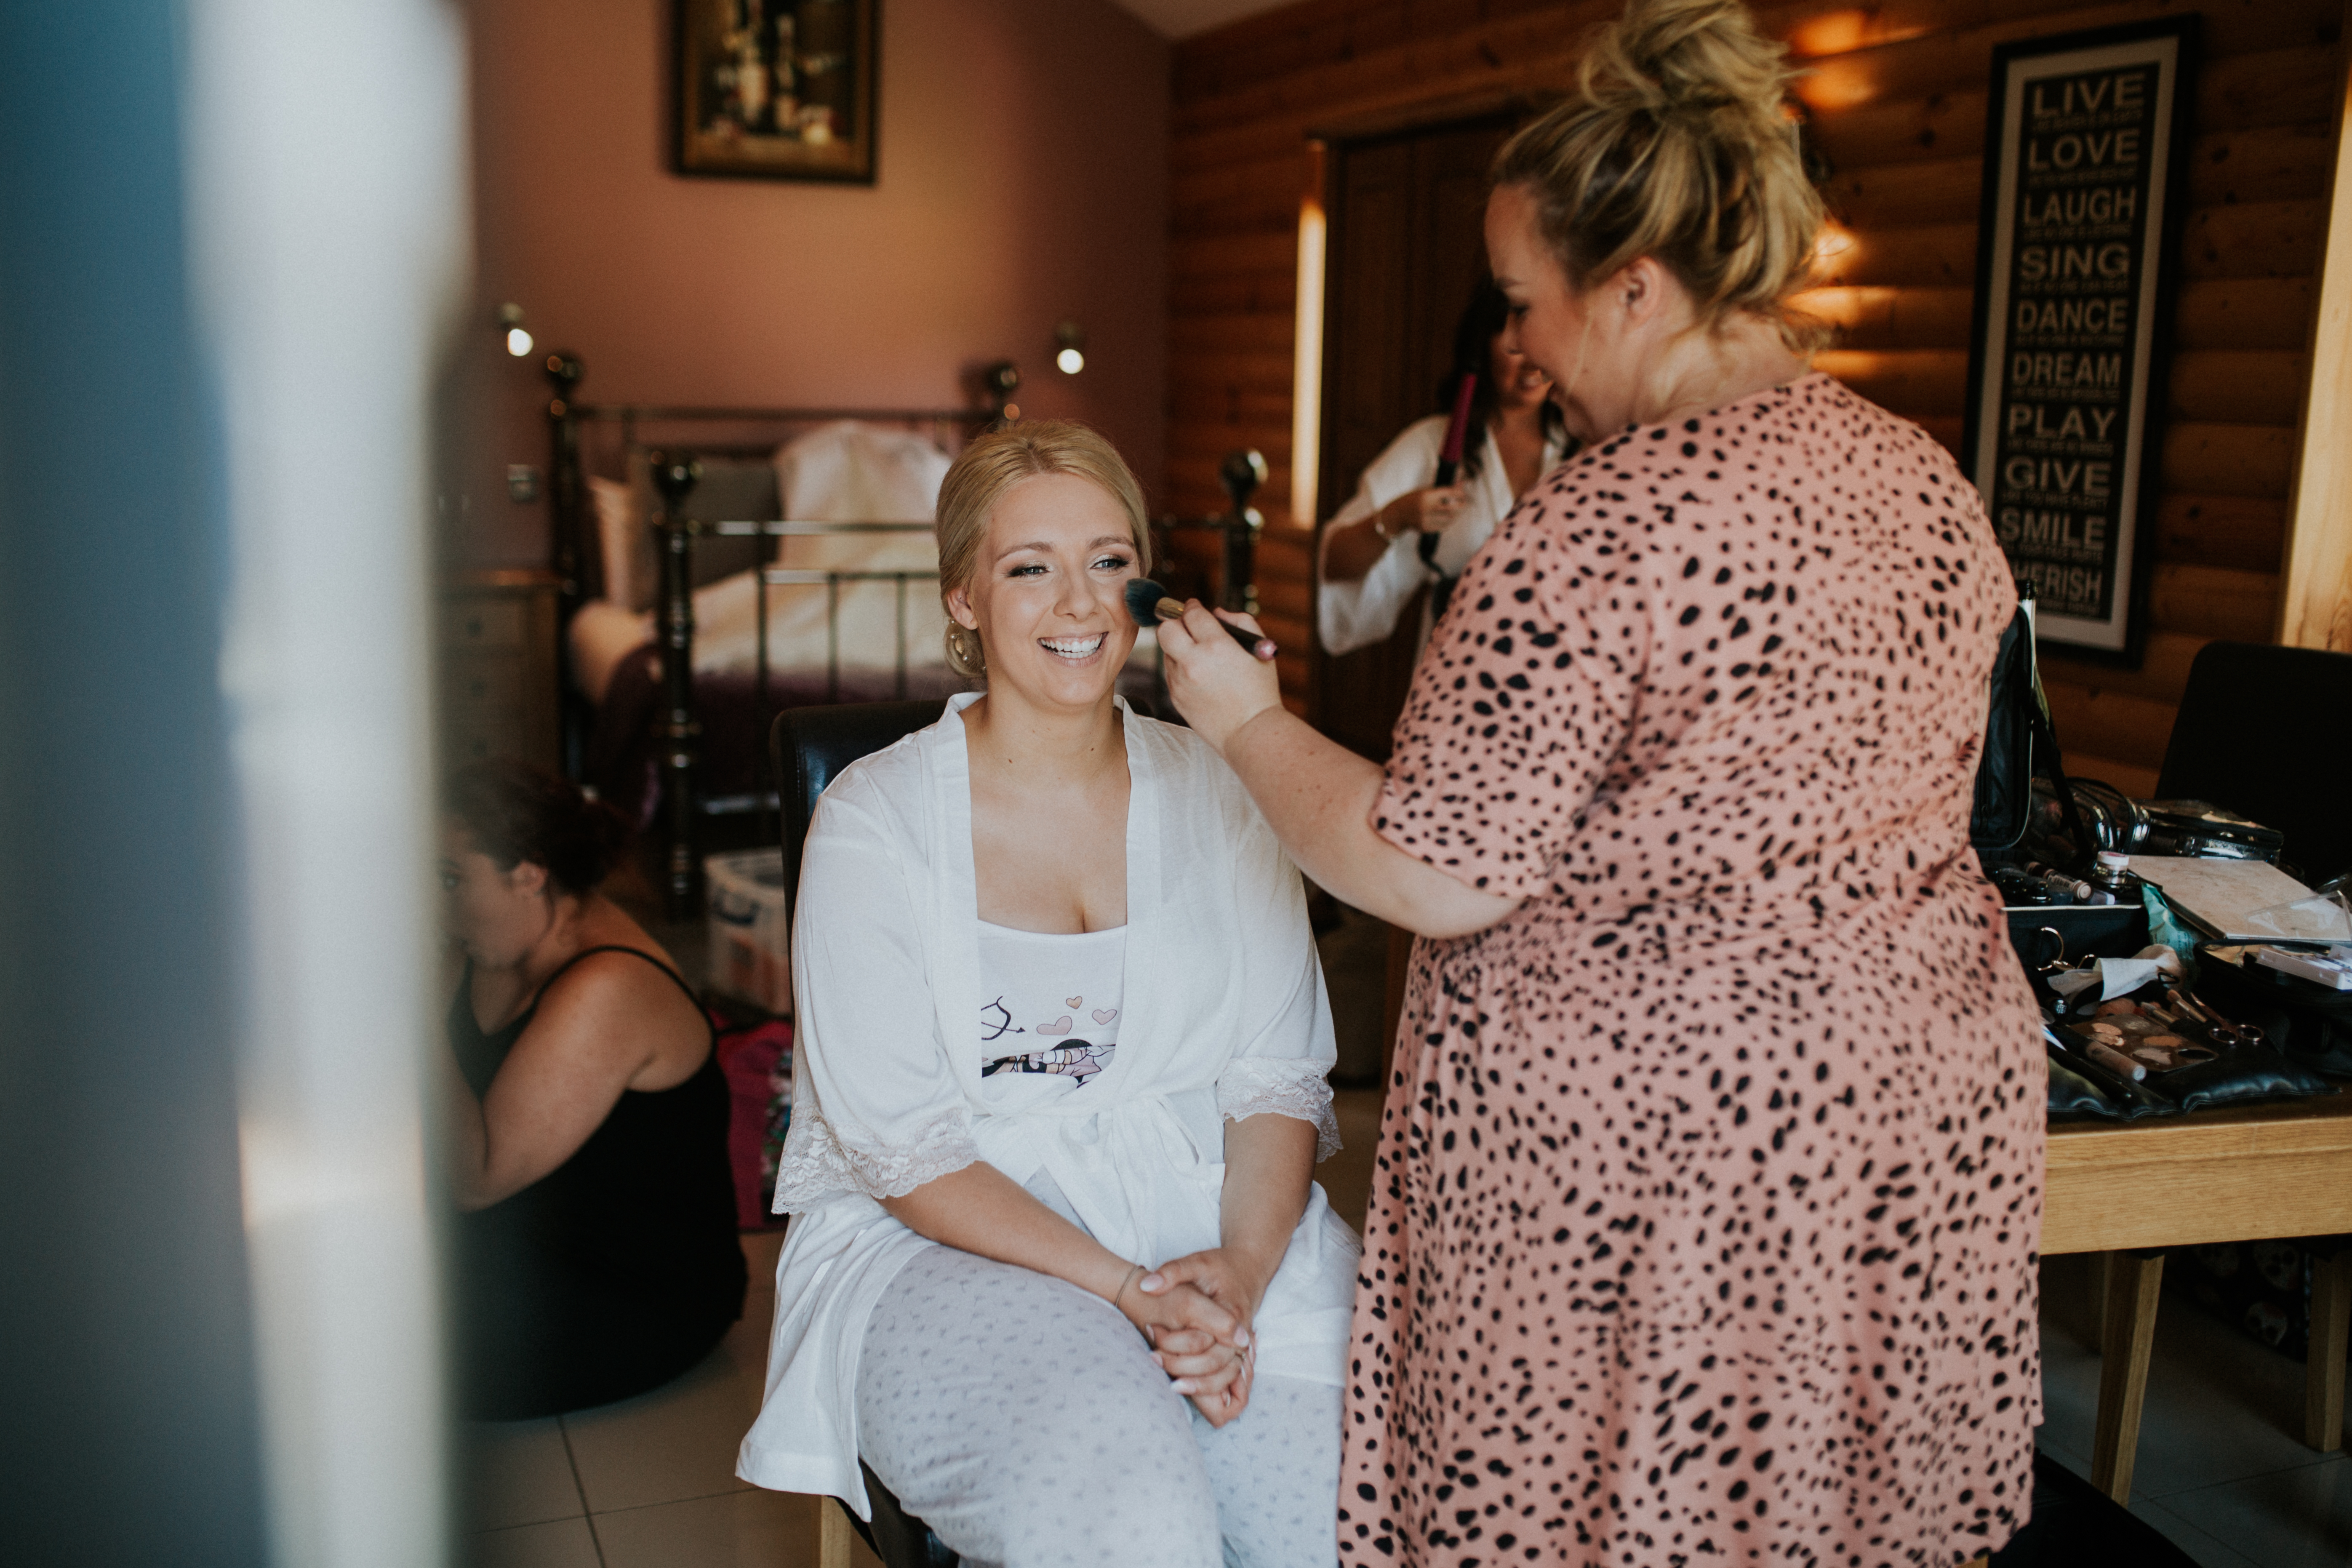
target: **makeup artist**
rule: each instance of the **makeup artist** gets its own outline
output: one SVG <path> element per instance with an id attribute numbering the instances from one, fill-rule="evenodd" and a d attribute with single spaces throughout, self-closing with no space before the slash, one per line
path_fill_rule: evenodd
<path id="1" fill-rule="evenodd" d="M 1485 225 L 1490 263 L 1514 314 L 1507 340 L 1554 378 L 1571 433 L 1593 444 L 1510 516 L 1469 565 L 1422 659 L 1385 773 L 1322 738 L 1280 706 L 1274 679 L 1195 607 L 1160 633 L 1179 707 L 1235 769 L 1302 869 L 1347 902 L 1419 932 L 1389 1099 L 1349 1361 L 1339 1550 L 1348 1563 L 1713 1560 L 1957 1563 L 2001 1545 L 2026 1519 L 2039 1394 L 2035 1292 L 2044 1087 L 2036 1015 L 1966 832 L 1990 668 L 2014 593 L 1977 495 L 1933 438 L 1808 368 L 1788 300 L 1804 283 L 1822 211 L 1801 165 L 1781 54 L 1733 0 L 1639 0 L 1593 40 L 1573 92 L 1502 150 Z"/>
<path id="2" fill-rule="evenodd" d="M 1505 339 L 1508 306 L 1490 279 L 1483 279 L 1455 329 L 1451 368 L 1440 391 L 1439 412 L 1410 425 L 1365 468 L 1355 494 L 1322 531 L 1317 629 L 1328 653 L 1345 654 L 1381 642 L 1393 634 L 1403 610 L 1424 583 L 1435 584 L 1419 635 L 1424 639 L 1466 562 L 1521 496 L 1572 450 L 1559 409 L 1549 400 L 1550 378 Z"/>

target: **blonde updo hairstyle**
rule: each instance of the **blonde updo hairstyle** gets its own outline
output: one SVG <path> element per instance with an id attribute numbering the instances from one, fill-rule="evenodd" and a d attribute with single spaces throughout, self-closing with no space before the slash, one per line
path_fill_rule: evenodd
<path id="1" fill-rule="evenodd" d="M 1775 321 L 1791 351 L 1818 347 L 1823 329 L 1789 310 L 1789 297 L 1806 285 L 1824 208 L 1804 169 L 1796 123 L 1783 105 L 1794 72 L 1783 63 L 1784 48 L 1762 36 L 1738 0 L 1632 0 L 1622 16 L 1599 31 L 1580 63 L 1575 92 L 1511 138 L 1496 158 L 1494 184 L 1524 188 L 1535 203 L 1538 228 L 1579 294 L 1646 254 L 1665 268 L 1691 295 L 1703 326 L 1712 329 L 1738 312 Z"/>
<path id="2" fill-rule="evenodd" d="M 942 480 L 936 509 L 936 531 L 942 608 L 950 590 L 971 586 L 993 510 L 1008 491 L 1025 479 L 1046 475 L 1070 475 L 1091 481 L 1115 499 L 1126 514 L 1137 554 L 1139 575 L 1149 575 L 1151 563 L 1148 519 L 1141 489 L 1116 448 L 1098 432 L 1076 421 L 1022 421 L 982 436 L 964 448 Z M 949 665 L 967 678 L 985 675 L 985 655 L 978 632 L 957 624 L 950 608 L 944 639 Z"/>

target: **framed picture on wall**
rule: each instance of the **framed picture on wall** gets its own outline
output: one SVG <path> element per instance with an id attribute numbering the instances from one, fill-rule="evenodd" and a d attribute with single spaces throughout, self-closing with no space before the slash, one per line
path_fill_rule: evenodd
<path id="1" fill-rule="evenodd" d="M 880 0 L 677 0 L 676 164 L 681 174 L 870 183 L 875 179 Z"/>
<path id="2" fill-rule="evenodd" d="M 2005 45 L 1995 50 L 1990 90 L 1963 467 L 1982 495 L 2020 587 L 2034 592 L 2039 640 L 2097 660 L 2137 665 L 2142 652 L 2173 300 L 2182 215 L 2198 16 L 2191 16 Z"/>

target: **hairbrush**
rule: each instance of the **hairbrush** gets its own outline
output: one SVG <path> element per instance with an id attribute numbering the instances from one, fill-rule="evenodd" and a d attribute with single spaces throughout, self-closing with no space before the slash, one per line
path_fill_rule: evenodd
<path id="1" fill-rule="evenodd" d="M 1154 626 L 1163 620 L 1181 619 L 1185 610 L 1182 603 L 1168 595 L 1162 585 L 1150 579 L 1131 579 L 1123 589 L 1129 612 L 1139 626 Z M 1238 644 L 1261 660 L 1272 659 L 1276 650 L 1273 641 L 1222 621 L 1218 622 Z"/>

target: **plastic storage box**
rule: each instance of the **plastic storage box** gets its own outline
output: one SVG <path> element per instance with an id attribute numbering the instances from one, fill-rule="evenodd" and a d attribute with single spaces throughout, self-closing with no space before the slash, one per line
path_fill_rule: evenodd
<path id="1" fill-rule="evenodd" d="M 793 1005 L 786 893 L 781 847 L 709 856 L 705 861 L 709 942 L 708 979 L 712 988 L 781 1015 L 789 1015 Z"/>

